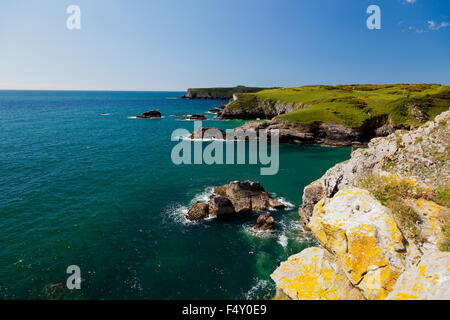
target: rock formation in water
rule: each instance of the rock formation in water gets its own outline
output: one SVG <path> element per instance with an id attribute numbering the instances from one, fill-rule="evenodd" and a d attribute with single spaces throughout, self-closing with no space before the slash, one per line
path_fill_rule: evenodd
<path id="1" fill-rule="evenodd" d="M 137 118 L 161 118 L 161 112 L 158 110 L 151 110 L 147 112 L 144 112 L 142 115 L 138 115 Z"/>
<path id="2" fill-rule="evenodd" d="M 198 120 L 202 121 L 203 120 L 207 120 L 206 116 L 203 114 L 192 114 L 194 115 L 190 115 L 180 119 L 181 120 Z"/>
<path id="3" fill-rule="evenodd" d="M 305 229 L 310 230 L 320 242 L 320 246 L 306 249 L 292 256 L 275 270 L 271 276 L 277 285 L 278 296 L 295 299 L 450 299 L 450 293 L 450 201 L 449 197 L 450 151 L 450 110 L 415 130 L 409 131 L 397 131 L 384 138 L 372 139 L 368 147 L 354 151 L 350 160 L 339 164 L 327 171 L 325 175 L 305 188 L 303 196 L 303 203 L 299 210 L 301 221 Z"/>
<path id="4" fill-rule="evenodd" d="M 186 217 L 189 220 L 200 220 L 208 217 L 229 218 L 239 217 L 245 214 L 271 209 L 284 209 L 285 205 L 279 201 L 272 198 L 264 189 L 259 182 L 254 182 L 247 180 L 242 182 L 238 181 L 229 182 L 229 184 L 218 187 L 214 190 L 207 204 L 198 202 L 189 207 Z"/>
<path id="5" fill-rule="evenodd" d="M 253 227 L 255 230 L 262 231 L 271 231 L 275 230 L 274 219 L 271 215 L 269 211 L 258 216 L 257 220 Z"/>

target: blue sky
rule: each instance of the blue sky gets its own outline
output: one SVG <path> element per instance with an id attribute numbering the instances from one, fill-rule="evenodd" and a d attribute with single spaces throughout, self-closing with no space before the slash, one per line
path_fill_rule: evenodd
<path id="1" fill-rule="evenodd" d="M 295 86 L 309 84 L 428 82 L 450 84 L 450 0 L 369 0 L 289 0 L 126 0 L 1 0 L 0 5 L 0 89 L 161 90 L 183 90 L 189 87 L 248 85 L 261 86 Z M 371 3 L 381 7 L 381 30 L 368 30 L 366 26 L 366 9 Z M 81 30 L 68 30 L 66 9 L 71 3 L 81 7 Z"/>

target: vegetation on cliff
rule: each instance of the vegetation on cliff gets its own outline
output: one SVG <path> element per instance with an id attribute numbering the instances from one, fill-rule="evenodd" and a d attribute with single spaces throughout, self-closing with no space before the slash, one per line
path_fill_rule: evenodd
<path id="1" fill-rule="evenodd" d="M 310 125 L 320 122 L 330 122 L 340 124 L 349 128 L 359 128 L 372 121 L 384 122 L 396 126 L 410 127 L 419 125 L 448 109 L 450 98 L 450 86 L 443 86 L 436 84 L 394 84 L 390 85 L 341 85 L 335 86 L 315 85 L 287 88 L 268 89 L 253 93 L 235 95 L 237 99 L 228 105 L 226 109 L 239 110 L 243 111 L 256 109 L 258 105 L 266 109 L 273 109 L 276 104 L 288 104 L 293 107 L 291 111 L 278 115 L 278 117 L 297 124 Z"/>

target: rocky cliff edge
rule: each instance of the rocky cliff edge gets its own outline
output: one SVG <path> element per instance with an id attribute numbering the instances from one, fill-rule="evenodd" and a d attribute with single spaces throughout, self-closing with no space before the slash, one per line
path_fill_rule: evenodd
<path id="1" fill-rule="evenodd" d="M 283 262 L 271 275 L 277 286 L 277 297 L 295 299 L 450 299 L 450 255 L 448 251 L 450 234 L 449 186 L 450 160 L 450 111 L 446 111 L 418 129 L 410 131 L 397 131 L 387 137 L 372 139 L 367 148 L 361 148 L 353 152 L 350 160 L 339 164 L 327 171 L 325 175 L 305 188 L 303 196 L 303 203 L 299 210 L 300 219 L 305 229 L 311 231 L 320 242 L 320 246 L 306 249 Z"/>

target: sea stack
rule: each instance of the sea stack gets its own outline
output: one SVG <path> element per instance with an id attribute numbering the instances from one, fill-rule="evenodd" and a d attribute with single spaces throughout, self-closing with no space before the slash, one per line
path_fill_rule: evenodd
<path id="1" fill-rule="evenodd" d="M 151 110 L 147 112 L 144 112 L 142 115 L 138 115 L 137 118 L 161 118 L 161 112 L 158 110 Z"/>

